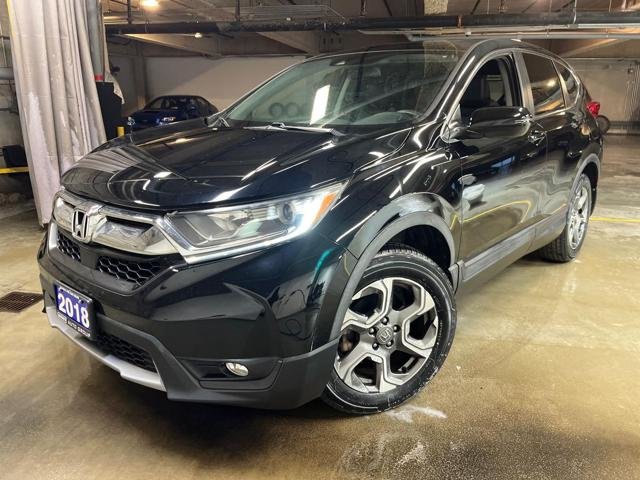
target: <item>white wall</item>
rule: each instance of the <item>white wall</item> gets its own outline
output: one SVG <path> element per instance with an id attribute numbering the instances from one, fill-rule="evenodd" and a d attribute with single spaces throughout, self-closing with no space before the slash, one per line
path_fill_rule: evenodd
<path id="1" fill-rule="evenodd" d="M 625 59 L 570 59 L 566 59 L 574 68 L 586 86 L 592 98 L 601 103 L 601 112 L 613 121 L 622 121 L 627 122 L 640 120 L 640 65 L 637 60 Z"/>
<path id="2" fill-rule="evenodd" d="M 201 95 L 215 105 L 220 110 L 229 106 L 232 102 L 257 85 L 288 66 L 303 60 L 303 56 L 289 56 L 267 57 L 232 57 L 217 59 L 210 59 L 202 57 L 146 57 L 148 97 L 153 98 L 161 95 L 174 94 L 188 94 Z"/>

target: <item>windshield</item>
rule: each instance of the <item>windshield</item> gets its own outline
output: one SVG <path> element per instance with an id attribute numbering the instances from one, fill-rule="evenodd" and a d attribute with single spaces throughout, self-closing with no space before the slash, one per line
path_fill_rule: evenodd
<path id="1" fill-rule="evenodd" d="M 339 55 L 307 61 L 292 67 L 268 82 L 230 109 L 225 118 L 248 126 L 281 123 L 288 125 L 338 128 L 346 126 L 381 126 L 409 122 L 423 115 L 427 110 L 457 62 L 459 52 L 451 49 L 426 51 L 422 50 L 386 51 Z"/>

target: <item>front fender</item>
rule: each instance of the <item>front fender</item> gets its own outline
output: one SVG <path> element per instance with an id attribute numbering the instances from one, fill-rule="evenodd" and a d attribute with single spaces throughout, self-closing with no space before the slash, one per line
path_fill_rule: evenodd
<path id="1" fill-rule="evenodd" d="M 458 242 L 452 233 L 452 224 L 454 231 L 459 231 L 459 217 L 451 206 L 437 195 L 422 193 L 415 193 L 401 197 L 382 208 L 355 229 L 345 246 L 351 255 L 345 255 L 329 289 L 333 294 L 333 301 L 325 302 L 321 317 L 331 321 L 321 322 L 314 341 L 314 348 L 336 338 L 339 334 L 343 318 L 364 272 L 373 258 L 385 244 L 401 232 L 415 226 L 430 226 L 437 229 L 444 237 L 450 252 L 451 265 L 455 263 Z"/>
<path id="2" fill-rule="evenodd" d="M 459 238 L 451 232 L 458 232 L 460 228 L 460 219 L 455 210 L 450 204 L 436 194 L 428 193 L 411 193 L 398 198 L 377 211 L 360 226 L 343 246 L 359 259 L 372 243 L 380 238 L 390 234 L 386 242 L 402 231 L 414 226 L 431 226 L 435 228 L 443 235 L 447 242 L 452 263 L 455 261 Z"/>

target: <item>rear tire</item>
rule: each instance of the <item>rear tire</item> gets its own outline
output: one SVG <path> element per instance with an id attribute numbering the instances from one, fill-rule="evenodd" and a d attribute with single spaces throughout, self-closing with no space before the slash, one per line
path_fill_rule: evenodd
<path id="1" fill-rule="evenodd" d="M 567 218 L 565 227 L 560 236 L 550 243 L 539 250 L 540 254 L 544 259 L 555 262 L 563 263 L 571 261 L 576 257 L 582 246 L 586 237 L 592 202 L 592 192 L 590 180 L 585 174 L 582 174 L 573 192 L 567 214 Z"/>
<path id="2" fill-rule="evenodd" d="M 331 377 L 321 398 L 332 407 L 350 414 L 368 414 L 380 412 L 395 407 L 418 393 L 435 375 L 445 360 L 453 340 L 456 326 L 456 311 L 454 295 L 449 279 L 436 263 L 416 250 L 403 246 L 395 246 L 383 250 L 375 256 L 361 278 L 343 321 L 338 350 Z"/>

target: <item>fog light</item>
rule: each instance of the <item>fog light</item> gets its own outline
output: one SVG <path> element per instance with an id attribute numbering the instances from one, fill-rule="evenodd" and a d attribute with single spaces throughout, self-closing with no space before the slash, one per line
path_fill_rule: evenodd
<path id="1" fill-rule="evenodd" d="M 248 375 L 248 368 L 244 365 L 239 363 L 231 362 L 227 362 L 225 365 L 228 370 L 232 373 L 237 376 L 244 377 Z"/>

